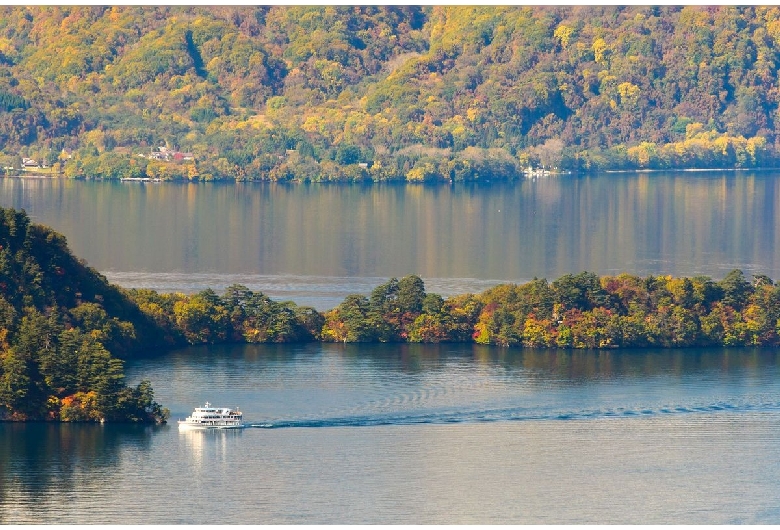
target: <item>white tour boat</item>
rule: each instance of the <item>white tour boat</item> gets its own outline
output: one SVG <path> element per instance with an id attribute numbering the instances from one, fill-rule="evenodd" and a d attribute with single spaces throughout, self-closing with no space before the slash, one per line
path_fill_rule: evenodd
<path id="1" fill-rule="evenodd" d="M 206 402 L 204 407 L 199 407 L 195 408 L 194 412 L 184 420 L 178 420 L 179 430 L 231 429 L 238 429 L 244 427 L 243 418 L 243 413 L 238 410 L 237 406 L 235 410 L 224 407 L 212 407 L 210 403 Z"/>

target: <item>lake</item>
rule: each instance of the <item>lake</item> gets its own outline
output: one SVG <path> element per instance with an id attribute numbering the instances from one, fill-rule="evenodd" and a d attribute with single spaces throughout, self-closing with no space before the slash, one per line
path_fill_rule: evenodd
<path id="1" fill-rule="evenodd" d="M 480 291 L 501 282 L 523 282 L 536 277 L 556 278 L 564 274 L 578 272 L 691 275 L 704 274 L 719 279 L 735 268 L 780 279 L 780 186 L 774 173 L 671 173 L 619 174 L 527 180 L 511 185 L 463 185 L 447 186 L 397 185 L 296 185 L 251 183 L 191 184 L 82 181 L 0 178 L 0 206 L 24 208 L 36 222 L 45 223 L 66 236 L 73 251 L 117 284 L 168 291 L 193 292 L 209 287 L 219 290 L 238 282 L 277 299 L 291 300 L 323 310 L 336 306 L 347 294 L 366 293 L 389 278 L 417 274 L 426 280 L 427 291 L 447 295 Z"/>
<path id="2" fill-rule="evenodd" d="M 158 401 L 171 410 L 173 423 L 167 426 L 0 424 L 0 523 L 268 523 L 689 523 L 780 523 L 780 351 L 763 349 L 542 351 L 463 345 L 312 345 L 193 347 L 127 364 L 129 382 L 151 379 Z M 425 279 L 427 291 L 446 295 L 480 291 L 497 283 L 581 272 L 723 276 L 734 267 L 780 279 L 780 185 L 771 173 L 708 172 L 620 174 L 528 180 L 512 185 L 432 187 L 239 184 L 153 184 L 35 179 L 0 179 L 0 206 L 26 209 L 33 219 L 66 235 L 74 252 L 120 285 L 189 292 L 241 283 L 272 296 L 328 310 L 351 293 L 366 294 L 389 277 L 417 274 Z M 220 406 L 240 406 L 251 426 L 239 432 L 179 433 L 174 421 L 207 401 Z"/>
<path id="3" fill-rule="evenodd" d="M 130 378 L 150 377 L 159 397 L 179 419 L 207 400 L 223 406 L 240 406 L 250 427 L 238 432 L 179 432 L 176 426 L 0 424 L 0 520 L 4 523 L 233 523 L 256 524 L 319 523 L 689 523 L 780 523 L 780 358 L 776 350 L 651 350 L 639 352 L 553 352 L 460 345 L 327 345 L 203 347 L 180 350 L 160 358 L 136 361 L 127 368 Z"/>

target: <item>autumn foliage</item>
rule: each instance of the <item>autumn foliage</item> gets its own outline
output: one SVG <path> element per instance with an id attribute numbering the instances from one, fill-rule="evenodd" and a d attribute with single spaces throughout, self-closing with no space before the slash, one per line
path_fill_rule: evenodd
<path id="1" fill-rule="evenodd" d="M 288 302 L 277 302 L 237 284 L 230 287 L 222 297 L 209 290 L 194 295 L 160 294 L 149 291 L 128 291 L 128 295 L 163 326 L 171 344 L 203 344 L 225 342 L 294 342 L 305 341 L 348 342 L 471 342 L 509 347 L 572 348 L 731 346 L 780 346 L 780 286 L 761 274 L 749 280 L 737 269 L 718 282 L 708 277 L 677 278 L 669 276 L 640 277 L 626 274 L 600 277 L 592 273 L 565 275 L 553 281 L 538 278 L 521 285 L 503 284 L 478 294 L 465 294 L 447 298 L 425 292 L 423 281 L 417 275 L 391 280 L 375 288 L 369 296 L 352 294 L 336 307 L 323 313 Z"/>
<path id="2" fill-rule="evenodd" d="M 73 178 L 151 177 L 166 180 L 385 181 L 436 182 L 514 179 L 529 165 L 576 170 L 678 168 L 739 168 L 777 165 L 780 141 L 777 132 L 780 8 L 745 6 L 238 6 L 6 6 L 0 12 L 0 141 L 4 167 L 18 168 L 22 157 L 31 157 Z M 149 156 L 160 147 L 194 155 L 162 162 Z"/>

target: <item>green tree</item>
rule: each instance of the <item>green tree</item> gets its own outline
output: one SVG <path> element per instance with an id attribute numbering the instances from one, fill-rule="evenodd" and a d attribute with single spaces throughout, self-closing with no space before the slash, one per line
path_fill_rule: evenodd
<path id="1" fill-rule="evenodd" d="M 729 272 L 717 285 L 723 290 L 723 303 L 732 307 L 738 311 L 742 309 L 748 301 L 748 297 L 753 291 L 753 286 L 745 278 L 741 270 L 736 269 Z"/>

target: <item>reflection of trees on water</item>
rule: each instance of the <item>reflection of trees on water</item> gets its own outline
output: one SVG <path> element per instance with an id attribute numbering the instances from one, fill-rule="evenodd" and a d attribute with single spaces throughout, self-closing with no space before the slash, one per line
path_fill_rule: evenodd
<path id="1" fill-rule="evenodd" d="M 508 348 L 470 344 L 435 344 L 377 343 L 327 344 L 312 343 L 296 345 L 226 345 L 185 348 L 155 361 L 163 364 L 176 358 L 185 363 L 198 362 L 228 368 L 238 363 L 242 364 L 242 370 L 255 369 L 261 372 L 270 365 L 328 362 L 343 362 L 361 369 L 411 373 L 432 372 L 450 370 L 454 364 L 462 364 L 492 367 L 497 370 L 493 373 L 508 377 L 548 379 L 550 384 L 581 384 L 614 378 L 625 379 L 659 376 L 679 377 L 706 372 L 715 372 L 723 376 L 759 374 L 768 369 L 780 370 L 780 353 L 770 348 L 734 348 L 618 349 L 591 350 Z"/>
<path id="2" fill-rule="evenodd" d="M 19 510 L 25 510 L 28 505 L 34 511 L 34 505 L 52 499 L 51 495 L 59 496 L 66 492 L 76 490 L 75 484 L 84 476 L 91 481 L 99 480 L 106 483 L 93 485 L 100 489 L 109 487 L 113 472 L 98 472 L 103 469 L 111 470 L 119 468 L 123 450 L 129 447 L 142 451 L 149 451 L 154 431 L 162 428 L 156 426 L 122 425 L 24 423 L 0 423 L 0 505 L 4 510 L 13 505 Z M 0 520 L 5 519 L 0 511 Z"/>
<path id="3" fill-rule="evenodd" d="M 550 377 L 564 384 L 593 382 L 612 379 L 638 379 L 661 376 L 672 377 L 689 377 L 697 374 L 714 373 L 722 377 L 735 376 L 760 376 L 767 368 L 777 369 L 780 362 L 776 350 L 756 348 L 691 348 L 687 349 L 609 350 L 520 350 L 506 359 L 506 365 L 512 368 L 524 370 L 539 377 Z"/>
<path id="4" fill-rule="evenodd" d="M 499 369 L 504 376 L 525 378 L 548 379 L 551 384 L 585 383 L 614 378 L 640 378 L 658 376 L 680 377 L 705 372 L 716 372 L 722 375 L 759 373 L 769 368 L 780 369 L 780 354 L 773 348 L 717 348 L 590 350 L 507 348 L 469 344 L 443 344 L 363 344 L 327 345 L 325 349 L 336 351 L 344 357 L 352 359 L 382 359 L 382 370 L 399 370 L 411 373 L 434 370 L 449 370 L 453 363 L 474 363 Z"/>
<path id="5" fill-rule="evenodd" d="M 2 179 L 0 191 L 10 204 L 39 216 L 35 219 L 67 235 L 73 250 L 101 271 L 148 271 L 146 282 L 165 282 L 153 274 L 180 270 L 185 276 L 172 289 L 196 291 L 218 282 L 221 274 L 265 275 L 285 284 L 294 276 L 325 277 L 389 278 L 404 270 L 424 278 L 526 281 L 536 276 L 551 279 L 586 270 L 599 274 L 671 274 L 675 276 L 707 275 L 719 279 L 735 268 L 780 278 L 780 183 L 772 173 L 671 173 L 612 175 L 539 179 L 510 185 L 458 185 L 451 187 L 393 186 L 302 186 L 243 184 L 164 185 L 154 188 L 56 179 Z M 276 299 L 288 299 L 288 287 L 280 285 L 262 291 Z M 221 271 L 209 281 L 187 275 L 206 271 Z M 92 219 L 111 219 L 105 223 L 88 222 Z M 252 283 L 248 277 L 238 283 Z"/>

